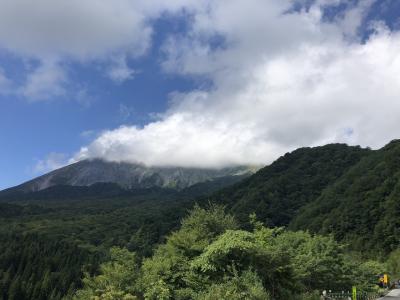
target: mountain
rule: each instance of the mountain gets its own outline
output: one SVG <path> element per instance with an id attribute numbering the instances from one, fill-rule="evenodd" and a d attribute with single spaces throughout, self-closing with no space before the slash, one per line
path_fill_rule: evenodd
<path id="1" fill-rule="evenodd" d="M 244 227 L 248 226 L 249 215 L 255 212 L 258 219 L 270 226 L 285 226 L 293 230 L 305 230 L 320 234 L 332 234 L 336 240 L 347 243 L 353 250 L 362 251 L 366 255 L 373 256 L 378 253 L 383 257 L 400 246 L 400 140 L 395 140 L 380 149 L 374 150 L 340 144 L 332 144 L 319 147 L 298 149 L 281 157 L 272 164 L 261 169 L 253 175 L 233 185 L 216 192 L 211 196 L 203 199 L 204 203 L 211 201 L 225 205 L 229 211 L 236 215 Z"/>
<path id="2" fill-rule="evenodd" d="M 89 186 L 99 183 L 114 183 L 124 189 L 134 189 L 158 187 L 175 189 L 180 190 L 198 183 L 225 177 L 249 174 L 253 173 L 253 168 L 249 167 L 236 167 L 217 169 L 209 169 L 166 167 L 149 167 L 139 164 L 113 162 L 109 162 L 98 159 L 92 160 L 84 160 L 64 167 L 56 170 L 10 189 L 3 191 L 3 193 L 20 192 L 37 192 L 55 186 Z"/>
<path id="3" fill-rule="evenodd" d="M 291 229 L 303 228 L 314 232 L 327 234 L 332 233 L 336 239 L 345 241 L 356 249 L 361 249 L 365 252 L 374 251 L 384 254 L 398 248 L 400 244 L 400 140 L 395 140 L 379 150 L 373 151 L 368 155 L 364 157 L 335 182 L 325 189 L 318 198 L 302 208 L 300 212 L 292 222 Z"/>
<path id="4" fill-rule="evenodd" d="M 258 218 L 270 226 L 285 226 L 289 224 L 303 206 L 316 200 L 326 188 L 333 184 L 364 157 L 369 155 L 372 151 L 355 146 L 348 146 L 344 144 L 330 144 L 325 146 L 310 148 L 301 148 L 286 154 L 278 159 L 270 165 L 263 168 L 253 175 L 230 187 L 223 189 L 212 196 L 211 201 L 224 204 L 244 223 L 248 221 L 249 214 L 256 213 Z"/>
<path id="5" fill-rule="evenodd" d="M 257 219 L 271 226 L 285 226 L 292 230 L 304 229 L 314 233 L 330 234 L 368 258 L 384 258 L 394 249 L 400 246 L 400 141 L 393 141 L 378 151 L 340 144 L 334 144 L 311 148 L 301 148 L 286 154 L 249 177 L 247 167 L 221 170 L 203 170 L 171 168 L 167 169 L 94 161 L 84 161 L 55 171 L 0 194 L 0 299 L 6 299 L 16 289 L 25 295 L 17 299 L 58 299 L 80 287 L 83 271 L 96 275 L 99 264 L 107 259 L 110 246 L 126 247 L 140 258 L 151 256 L 159 243 L 165 242 L 165 236 L 179 228 L 180 221 L 195 204 L 206 207 L 213 203 L 221 204 L 236 218 L 241 229 L 249 229 L 249 214 L 256 213 Z M 183 239 L 177 242 L 191 245 L 191 239 Z M 203 234 L 202 228 L 193 227 L 199 234 Z"/>
<path id="6" fill-rule="evenodd" d="M 24 193 L 17 189 L 10 189 L 0 194 L 0 299 L 64 299 L 63 296 L 81 287 L 83 272 L 93 274 L 98 272 L 99 264 L 107 259 L 110 246 L 121 246 L 133 251 L 140 257 L 150 256 L 157 244 L 161 243 L 166 235 L 179 227 L 180 221 L 194 205 L 196 197 L 210 193 L 243 179 L 249 175 L 224 176 L 224 173 L 210 173 L 222 176 L 194 184 L 182 189 L 169 188 L 156 186 L 143 188 L 126 189 L 116 183 L 100 182 L 87 186 L 56 185 L 37 191 Z M 16 289 L 19 296 L 12 297 Z"/>

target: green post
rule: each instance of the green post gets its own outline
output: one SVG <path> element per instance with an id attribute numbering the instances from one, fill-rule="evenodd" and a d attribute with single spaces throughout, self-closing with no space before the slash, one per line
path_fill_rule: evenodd
<path id="1" fill-rule="evenodd" d="M 357 290 L 355 286 L 353 286 L 352 289 L 352 300 L 357 300 Z"/>

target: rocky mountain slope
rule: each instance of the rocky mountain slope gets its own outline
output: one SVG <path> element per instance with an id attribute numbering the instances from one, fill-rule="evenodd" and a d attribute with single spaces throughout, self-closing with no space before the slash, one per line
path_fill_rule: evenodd
<path id="1" fill-rule="evenodd" d="M 183 189 L 198 183 L 229 176 L 236 176 L 254 173 L 254 168 L 246 167 L 237 167 L 218 169 L 200 169 L 194 168 L 164 167 L 149 167 L 139 164 L 109 162 L 98 159 L 94 160 L 86 160 L 78 162 L 56 170 L 15 187 L 8 190 L 7 192 L 13 191 L 30 192 L 40 191 L 57 185 L 68 186 L 90 186 L 97 183 L 114 183 L 125 189 L 158 187 L 178 189 Z"/>

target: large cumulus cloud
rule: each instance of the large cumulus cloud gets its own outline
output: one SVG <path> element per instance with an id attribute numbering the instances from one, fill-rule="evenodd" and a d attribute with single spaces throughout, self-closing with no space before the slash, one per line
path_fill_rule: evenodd
<path id="1" fill-rule="evenodd" d="M 167 111 L 143 127 L 129 126 L 106 130 L 77 153 L 71 161 L 96 157 L 117 161 L 141 162 L 149 165 L 215 167 L 237 164 L 266 164 L 285 152 L 301 146 L 319 145 L 331 142 L 344 142 L 366 146 L 378 147 L 399 136 L 400 94 L 400 34 L 387 29 L 383 23 L 368 24 L 374 33 L 364 41 L 359 35 L 360 26 L 374 1 L 316 0 L 310 7 L 293 10 L 294 5 L 311 1 L 293 0 L 235 0 L 223 1 L 191 0 L 151 1 L 117 0 L 56 1 L 0 0 L 0 48 L 23 58 L 38 60 L 36 66 L 26 77 L 26 84 L 17 90 L 26 97 L 42 98 L 46 95 L 62 95 L 65 91 L 64 83 L 69 79 L 63 66 L 66 61 L 99 61 L 108 63 L 109 77 L 118 82 L 134 78 L 135 72 L 126 63 L 127 58 L 144 56 L 152 44 L 153 22 L 165 14 L 184 19 L 188 26 L 186 32 L 171 33 L 162 46 L 161 68 L 166 72 L 208 80 L 209 84 L 187 93 L 171 92 L 171 104 Z M 342 13 L 328 20 L 324 17 L 324 9 L 342 4 L 349 6 Z M 12 91 L 12 84 L 4 72 L 0 70 L 0 86 L 7 92 Z"/>
<path id="2" fill-rule="evenodd" d="M 28 0 L 0 0 L 0 47 L 19 54 L 41 58 L 66 56 L 83 59 L 109 56 L 110 53 L 122 52 L 129 55 L 141 55 L 149 45 L 152 31 L 150 21 L 163 13 L 177 13 L 185 7 L 192 7 L 196 1 L 189 1 L 173 0 L 168 2 L 156 0 L 147 1 L 125 0 L 87 0 L 83 1 L 77 0 L 37 0 L 33 2 Z"/>
<path id="3" fill-rule="evenodd" d="M 167 1 L 105 0 L 39 0 L 35 1 L 23 0 L 0 0 L 0 54 L 19 58 L 27 64 L 24 84 L 16 83 L 12 85 L 13 94 L 21 96 L 31 100 L 46 100 L 66 93 L 69 79 L 68 70 L 65 66 L 71 63 L 82 63 L 95 62 L 106 66 L 103 70 L 109 78 L 119 83 L 133 78 L 134 70 L 128 67 L 127 61 L 144 55 L 151 45 L 153 29 L 152 22 L 164 14 L 178 14 L 185 9 L 189 11 L 201 3 L 200 1 L 185 1 L 177 0 Z"/>
<path id="4" fill-rule="evenodd" d="M 301 146 L 309 146 L 335 142 L 342 142 L 374 147 L 380 147 L 391 139 L 399 137 L 400 93 L 400 35 L 396 32 L 390 32 L 382 23 L 370 24 L 374 32 L 365 42 L 354 35 L 373 1 L 361 1 L 340 16 L 329 22 L 323 20 L 323 8 L 341 1 L 318 1 L 307 10 L 292 11 L 292 1 L 212 1 L 194 10 L 191 29 L 186 35 L 171 36 L 162 48 L 166 56 L 162 67 L 168 72 L 176 72 L 186 76 L 201 76 L 211 80 L 212 87 L 181 94 L 173 94 L 170 109 L 155 121 L 143 127 L 128 126 L 106 131 L 90 144 L 82 148 L 74 159 L 101 157 L 109 160 L 139 162 L 151 165 L 167 165 L 217 167 L 234 164 L 266 164 L 285 152 Z M 351 23 L 349 15 L 355 18 Z"/>

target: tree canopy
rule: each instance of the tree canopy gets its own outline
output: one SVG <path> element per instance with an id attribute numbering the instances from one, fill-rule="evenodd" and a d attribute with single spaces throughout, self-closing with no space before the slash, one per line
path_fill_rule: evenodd
<path id="1" fill-rule="evenodd" d="M 106 299 L 112 293 L 116 299 L 133 299 L 137 297 L 151 300 L 216 299 L 306 299 L 322 289 L 349 290 L 354 283 L 366 290 L 374 288 L 373 279 L 376 271 L 384 271 L 384 267 L 377 262 L 358 264 L 345 254 L 344 247 L 331 237 L 314 235 L 302 231 L 296 232 L 288 231 L 282 228 L 268 228 L 252 218 L 253 230 L 237 229 L 237 223 L 232 215 L 225 213 L 221 206 L 211 206 L 208 210 L 197 206 L 191 212 L 182 222 L 180 229 L 170 234 L 164 243 L 157 248 L 152 257 L 144 259 L 139 269 L 134 255 L 125 249 L 112 249 L 111 261 L 102 265 L 100 276 L 84 278 L 84 289 L 77 292 L 75 299 Z"/>

